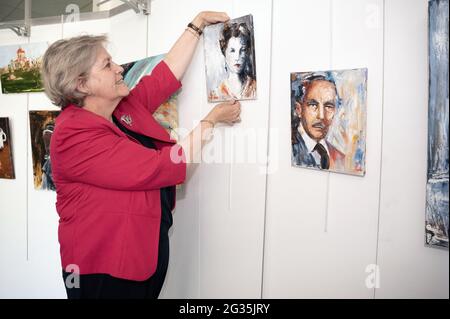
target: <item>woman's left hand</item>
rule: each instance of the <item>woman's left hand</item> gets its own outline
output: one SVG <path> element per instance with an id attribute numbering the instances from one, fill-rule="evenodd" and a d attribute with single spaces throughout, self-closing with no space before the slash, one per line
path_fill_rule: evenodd
<path id="1" fill-rule="evenodd" d="M 202 29 L 207 25 L 228 21 L 230 18 L 225 12 L 205 11 L 203 11 L 198 14 L 193 21 L 193 23 L 197 26 Z"/>

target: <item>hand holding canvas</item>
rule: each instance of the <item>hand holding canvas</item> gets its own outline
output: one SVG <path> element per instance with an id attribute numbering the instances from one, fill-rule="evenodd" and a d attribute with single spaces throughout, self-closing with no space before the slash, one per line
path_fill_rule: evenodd
<path id="1" fill-rule="evenodd" d="M 207 25 L 218 23 L 227 22 L 230 18 L 225 12 L 203 11 L 198 14 L 194 19 L 192 23 L 201 29 L 201 30 Z"/>

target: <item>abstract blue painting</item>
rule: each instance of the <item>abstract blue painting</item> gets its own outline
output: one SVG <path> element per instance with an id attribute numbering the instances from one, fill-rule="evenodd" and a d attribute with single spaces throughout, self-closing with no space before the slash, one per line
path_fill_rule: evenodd
<path id="1" fill-rule="evenodd" d="M 428 130 L 428 158 L 425 233 L 425 242 L 427 246 L 448 249 L 449 217 L 449 96 L 448 78 L 449 74 L 449 0 L 429 0 L 429 99 Z"/>

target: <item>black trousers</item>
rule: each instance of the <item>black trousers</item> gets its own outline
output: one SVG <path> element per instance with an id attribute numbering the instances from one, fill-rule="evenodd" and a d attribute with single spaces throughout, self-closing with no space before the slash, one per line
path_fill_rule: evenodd
<path id="1" fill-rule="evenodd" d="M 72 277 L 69 278 L 70 273 L 63 271 L 63 277 L 67 293 L 68 299 L 157 299 L 163 286 L 168 266 L 169 258 L 169 245 L 168 230 L 170 226 L 163 222 L 161 224 L 159 245 L 158 260 L 156 272 L 148 279 L 144 281 L 135 281 L 122 279 L 113 277 L 107 274 L 84 274 L 79 276 L 79 288 L 70 288 L 74 282 Z"/>

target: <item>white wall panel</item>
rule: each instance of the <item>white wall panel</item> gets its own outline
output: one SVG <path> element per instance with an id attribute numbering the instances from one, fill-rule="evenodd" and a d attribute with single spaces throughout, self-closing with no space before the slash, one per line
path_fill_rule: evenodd
<path id="1" fill-rule="evenodd" d="M 232 1 L 226 10 L 230 17 L 235 18 L 252 13 L 255 33 L 256 68 L 258 100 L 242 102 L 241 122 L 232 128 L 220 128 L 215 136 L 226 142 L 226 133 L 230 134 L 230 145 L 224 145 L 223 160 L 232 159 L 233 164 L 205 164 L 202 173 L 200 194 L 201 220 L 200 250 L 201 298 L 259 298 L 261 293 L 263 240 L 264 230 L 265 189 L 265 162 L 259 163 L 249 158 L 247 151 L 256 143 L 258 149 L 252 150 L 267 155 L 267 133 L 269 102 L 270 72 L 271 1 Z M 259 133 L 256 140 L 252 139 L 251 135 Z M 243 143 L 246 147 L 241 147 L 239 143 Z M 242 135 L 245 130 L 249 135 Z"/>
<path id="2" fill-rule="evenodd" d="M 26 280 L 18 282 L 18 278 L 26 276 L 27 272 L 27 195 L 26 191 L 27 167 L 27 94 L 0 94 L 0 117 L 9 117 L 9 123 L 11 132 L 13 157 L 15 173 L 15 179 L 0 179 L 0 284 L 0 298 L 16 298 L 22 296 L 26 288 Z M 17 37 L 16 34 L 9 30 L 0 30 L 1 45 L 11 45 L 15 44 L 28 43 L 28 39 L 23 37 Z"/>
<path id="3" fill-rule="evenodd" d="M 376 262 L 376 245 L 377 245 L 379 186 L 381 159 L 380 153 L 382 140 L 381 132 L 382 128 L 383 34 L 383 0 L 332 0 L 332 69 L 368 68 L 367 99 L 366 154 L 366 173 L 364 177 L 336 174 L 330 174 L 330 179 L 328 203 L 328 242 L 323 253 L 336 256 L 332 264 L 337 273 L 334 280 L 327 282 L 326 296 L 342 298 L 373 298 L 373 287 L 366 287 L 366 268 Z"/>
<path id="4" fill-rule="evenodd" d="M 169 233 L 171 251 L 168 271 L 165 283 L 160 298 L 199 298 L 200 294 L 199 285 L 199 260 L 200 256 L 199 235 L 200 228 L 199 213 L 199 194 L 200 172 L 201 168 L 197 165 L 188 171 L 186 182 L 177 190 L 177 203 L 174 213 L 174 223 Z M 152 3 L 152 13 L 149 17 L 148 38 L 148 55 L 150 56 L 167 53 L 184 30 L 186 26 L 198 13 L 206 8 L 216 7 L 219 2 L 204 1 L 171 1 L 157 1 Z M 187 135 L 205 114 L 203 107 L 206 103 L 203 97 L 207 95 L 203 84 L 204 78 L 202 47 L 202 43 L 200 42 L 194 55 L 193 59 L 182 80 L 183 85 L 178 97 L 179 123 L 181 138 Z"/>
<path id="5" fill-rule="evenodd" d="M 271 127 L 279 129 L 281 137 L 270 144 L 270 153 L 279 152 L 280 168 L 276 173 L 269 175 L 267 195 L 267 209 L 264 290 L 262 296 L 272 298 L 369 298 L 374 292 L 365 286 L 366 266 L 375 262 L 378 207 L 378 190 L 381 136 L 377 132 L 381 130 L 382 76 L 382 14 L 378 16 L 375 22 L 378 27 L 372 29 L 366 22 L 366 9 L 372 5 L 382 10 L 382 1 L 345 1 L 335 0 L 318 2 L 304 1 L 274 2 L 273 56 L 272 67 Z M 290 72 L 360 68 L 369 67 L 367 142 L 367 172 L 365 177 L 329 173 L 291 167 L 290 118 Z M 295 41 L 286 41 L 285 34 L 292 34 Z"/>
<path id="6" fill-rule="evenodd" d="M 328 173 L 291 167 L 290 92 L 290 72 L 317 70 L 327 70 L 330 66 L 330 44 L 329 40 L 330 20 L 330 5 L 328 0 L 314 1 L 293 1 L 274 2 L 273 15 L 271 99 L 270 116 L 271 137 L 269 147 L 269 154 L 278 158 L 277 168 L 271 166 L 267 186 L 266 231 L 264 257 L 264 275 L 263 298 L 300 298 L 318 296 L 325 293 L 322 288 L 328 281 L 333 279 L 335 271 L 331 271 L 335 256 L 323 252 L 329 242 L 324 231 L 327 199 L 326 192 Z M 292 37 L 293 41 L 285 41 L 288 36 Z M 277 131 L 279 136 L 271 138 Z"/>
<path id="7" fill-rule="evenodd" d="M 165 297 L 183 296 L 188 297 L 260 297 L 265 178 L 257 165 L 239 165 L 203 163 L 197 167 L 179 194 L 180 201 L 175 213 L 175 222 L 171 239 L 172 255 L 165 290 Z M 270 33 L 270 1 L 252 1 L 229 3 L 222 1 L 206 1 L 184 2 L 166 1 L 154 3 L 149 21 L 149 55 L 157 54 L 168 51 L 189 22 L 202 10 L 226 11 L 232 18 L 251 13 L 254 15 L 257 57 L 258 91 L 258 100 L 243 103 L 242 124 L 234 126 L 236 130 L 267 125 L 270 49 L 270 41 L 266 41 Z M 183 80 L 183 88 L 179 98 L 180 126 L 188 131 L 203 117 L 209 112 L 213 105 L 207 103 L 206 97 L 203 46 L 202 40 L 198 46 L 191 65 Z M 219 142 L 225 131 L 232 132 L 229 128 L 221 128 L 216 129 L 215 142 Z M 228 284 L 232 278 L 240 283 L 239 292 Z M 230 197 L 230 168 L 232 172 L 232 193 Z M 262 152 L 266 153 L 267 142 L 261 144 Z M 173 6 L 177 6 L 177 17 L 173 18 Z M 253 188 L 246 187 L 243 181 L 253 184 Z M 251 229 L 242 225 L 252 224 Z M 191 254 L 186 253 L 186 249 L 190 250 Z"/>
<path id="8" fill-rule="evenodd" d="M 376 294 L 376 298 L 449 298 L 449 255 L 448 251 L 424 247 L 425 201 L 426 197 L 427 147 L 428 97 L 428 63 L 427 59 L 428 8 L 426 0 L 417 0 L 413 2 L 406 0 L 386 1 L 385 48 L 385 97 L 383 135 L 383 168 L 381 184 L 380 223 L 380 234 L 378 256 L 378 262 L 380 269 L 380 288 Z"/>
<path id="9" fill-rule="evenodd" d="M 56 193 L 52 191 L 34 190 L 31 143 L 29 124 L 29 116 L 27 115 L 28 152 L 27 161 L 28 172 L 27 176 L 28 198 L 28 228 L 29 248 L 28 275 L 33 276 L 29 283 L 26 293 L 26 298 L 65 298 L 66 296 L 62 280 L 58 238 L 57 239 L 58 218 L 55 205 L 56 199 Z M 30 42 L 46 42 L 50 45 L 61 38 L 62 34 L 62 26 L 59 24 L 32 27 L 31 32 Z M 51 104 L 47 96 L 43 93 L 29 93 L 28 110 L 59 110 L 59 108 Z"/>

